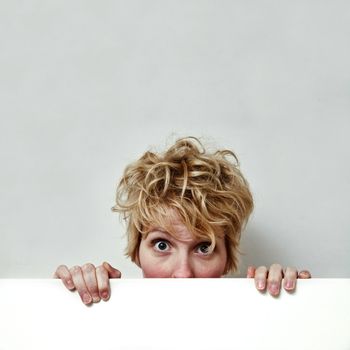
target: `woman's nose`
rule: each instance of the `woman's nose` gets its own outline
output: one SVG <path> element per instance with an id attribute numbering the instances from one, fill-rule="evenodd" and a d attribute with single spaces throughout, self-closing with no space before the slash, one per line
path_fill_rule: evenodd
<path id="1" fill-rule="evenodd" d="M 190 261 L 180 261 L 175 268 L 172 275 L 172 278 L 193 278 L 194 276 L 193 270 L 189 262 Z"/>

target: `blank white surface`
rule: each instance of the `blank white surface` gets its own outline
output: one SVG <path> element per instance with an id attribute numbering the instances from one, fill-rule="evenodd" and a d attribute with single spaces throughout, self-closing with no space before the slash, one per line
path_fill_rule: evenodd
<path id="1" fill-rule="evenodd" d="M 78 293 L 67 292 L 59 280 L 21 280 L 1 279 L 0 284 L 0 350 L 23 349 L 205 349 L 290 349 L 346 350 L 350 349 L 350 335 L 349 331 L 350 317 L 350 279 L 315 279 L 298 281 L 297 291 L 293 294 L 282 291 L 280 297 L 274 298 L 267 294 L 262 294 L 255 290 L 253 280 L 243 279 L 191 279 L 187 280 L 163 279 L 124 279 L 111 281 L 112 295 L 111 300 L 87 307 L 79 299 Z"/>

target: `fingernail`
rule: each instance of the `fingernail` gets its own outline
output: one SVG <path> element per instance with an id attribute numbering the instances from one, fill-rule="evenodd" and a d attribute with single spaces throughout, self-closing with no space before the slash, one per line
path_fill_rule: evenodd
<path id="1" fill-rule="evenodd" d="M 102 294 L 102 298 L 105 300 L 108 299 L 108 292 L 103 292 Z"/>
<path id="2" fill-rule="evenodd" d="M 91 297 L 90 295 L 86 293 L 86 294 L 83 295 L 83 301 L 86 305 L 87 304 L 91 303 Z"/>
<path id="3" fill-rule="evenodd" d="M 279 292 L 279 288 L 277 284 L 271 284 L 269 288 L 269 289 L 273 294 L 277 294 Z"/>
<path id="4" fill-rule="evenodd" d="M 99 295 L 93 295 L 93 302 L 99 302 L 101 299 Z"/>
<path id="5" fill-rule="evenodd" d="M 265 284 L 264 281 L 258 281 L 258 289 L 264 289 L 265 288 Z"/>
<path id="6" fill-rule="evenodd" d="M 73 287 L 73 283 L 72 280 L 67 280 L 67 284 L 69 287 Z"/>
<path id="7" fill-rule="evenodd" d="M 286 288 L 289 289 L 293 289 L 294 287 L 294 282 L 292 281 L 287 281 L 286 284 Z"/>

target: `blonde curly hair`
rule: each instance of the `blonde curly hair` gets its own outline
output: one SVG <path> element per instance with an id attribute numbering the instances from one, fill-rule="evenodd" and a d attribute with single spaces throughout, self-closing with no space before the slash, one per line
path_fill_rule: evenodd
<path id="1" fill-rule="evenodd" d="M 127 230 L 128 242 L 125 253 L 134 262 L 138 263 L 138 251 L 142 236 L 147 235 L 150 227 L 155 225 L 165 228 L 170 234 L 175 235 L 169 223 L 169 209 L 175 209 L 184 224 L 196 238 L 207 239 L 211 242 L 211 249 L 215 248 L 215 237 L 224 236 L 227 253 L 225 273 L 237 270 L 239 249 L 238 249 L 241 233 L 253 209 L 253 199 L 248 184 L 239 169 L 239 163 L 235 154 L 229 150 L 219 150 L 214 153 L 207 153 L 199 139 L 192 137 L 185 137 L 177 140 L 174 145 L 163 153 L 158 154 L 148 151 L 138 160 L 127 166 L 117 188 L 116 201 L 112 211 L 121 213 L 127 224 Z"/>

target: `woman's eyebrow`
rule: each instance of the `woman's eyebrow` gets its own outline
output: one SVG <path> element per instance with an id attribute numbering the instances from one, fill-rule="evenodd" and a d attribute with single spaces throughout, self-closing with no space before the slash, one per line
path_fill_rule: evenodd
<path id="1" fill-rule="evenodd" d="M 149 233 L 151 233 L 155 231 L 162 233 L 166 235 L 169 235 L 170 237 L 170 233 L 164 229 L 160 227 L 156 227 L 152 228 L 150 231 L 149 229 Z"/>

